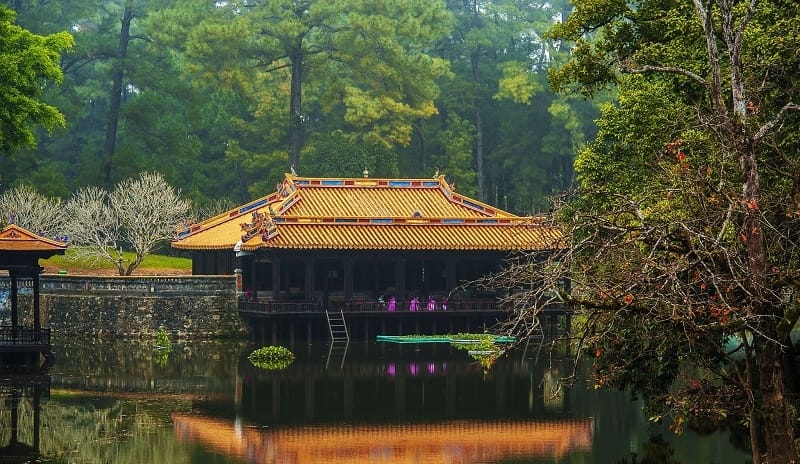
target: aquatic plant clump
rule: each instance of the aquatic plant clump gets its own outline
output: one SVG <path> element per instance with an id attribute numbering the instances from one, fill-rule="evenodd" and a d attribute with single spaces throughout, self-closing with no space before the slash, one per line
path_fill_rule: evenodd
<path id="1" fill-rule="evenodd" d="M 498 346 L 498 336 L 490 334 L 457 334 L 452 337 L 451 345 L 458 349 L 464 350 L 484 368 L 484 371 L 488 371 L 493 365 L 499 356 L 505 352 L 505 349 Z M 509 340 L 501 339 L 501 344 Z"/>
<path id="2" fill-rule="evenodd" d="M 288 349 L 282 346 L 267 346 L 255 350 L 248 355 L 248 359 L 254 366 L 268 370 L 279 370 L 288 367 L 295 359 L 295 355 Z"/>
<path id="3" fill-rule="evenodd" d="M 449 343 L 457 349 L 464 350 L 483 367 L 486 372 L 504 352 L 505 354 L 506 348 L 498 345 L 512 343 L 515 341 L 515 337 L 483 333 L 459 333 L 454 335 L 412 335 L 398 336 L 378 335 L 375 340 L 396 343 Z"/>

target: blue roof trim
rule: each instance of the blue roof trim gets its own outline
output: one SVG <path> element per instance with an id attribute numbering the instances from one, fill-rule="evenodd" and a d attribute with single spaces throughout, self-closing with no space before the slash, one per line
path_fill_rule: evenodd
<path id="1" fill-rule="evenodd" d="M 392 180 L 388 182 L 388 186 L 391 187 L 408 187 L 412 186 L 411 181 L 404 181 Z"/>
<path id="2" fill-rule="evenodd" d="M 496 224 L 500 222 L 496 219 L 477 219 L 476 223 L 487 224 Z"/>
<path id="3" fill-rule="evenodd" d="M 358 221 L 356 219 L 348 218 L 337 218 L 333 221 L 336 223 L 354 223 Z"/>
<path id="4" fill-rule="evenodd" d="M 391 218 L 376 218 L 370 220 L 370 223 L 375 224 L 390 224 L 394 222 L 395 221 Z"/>
<path id="5" fill-rule="evenodd" d="M 441 221 L 444 224 L 462 224 L 465 222 L 464 219 L 450 218 L 446 218 Z"/>
<path id="6" fill-rule="evenodd" d="M 246 205 L 239 209 L 239 214 L 241 215 L 258 208 L 266 204 L 267 204 L 267 199 L 265 198 L 258 201 Z"/>
<path id="7" fill-rule="evenodd" d="M 438 180 L 436 181 L 423 181 L 422 185 L 425 187 L 439 187 L 439 182 Z"/>
<path id="8" fill-rule="evenodd" d="M 343 180 L 322 180 L 320 185 L 329 186 L 344 186 L 344 184 L 345 184 Z"/>
<path id="9" fill-rule="evenodd" d="M 463 202 L 464 205 L 473 209 L 480 211 L 484 211 L 486 209 L 482 206 L 464 199 Z"/>

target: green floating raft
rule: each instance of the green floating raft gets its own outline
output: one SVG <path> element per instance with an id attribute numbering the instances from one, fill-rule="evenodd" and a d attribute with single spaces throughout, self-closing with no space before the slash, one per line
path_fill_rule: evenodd
<path id="1" fill-rule="evenodd" d="M 375 340 L 380 342 L 401 343 L 465 343 L 465 344 L 480 343 L 487 335 L 476 336 L 476 338 L 472 339 L 461 336 L 458 337 L 445 335 L 439 336 L 407 335 L 403 336 L 377 335 Z M 515 341 L 515 337 L 507 336 L 490 336 L 493 343 L 511 343 Z"/>

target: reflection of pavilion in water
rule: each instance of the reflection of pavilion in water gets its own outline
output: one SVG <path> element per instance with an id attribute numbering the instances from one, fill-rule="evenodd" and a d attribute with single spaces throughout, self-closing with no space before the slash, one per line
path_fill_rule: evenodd
<path id="1" fill-rule="evenodd" d="M 49 376 L 45 374 L 31 373 L 0 373 L 0 405 L 4 406 L 0 410 L 0 462 L 7 463 L 22 462 L 30 462 L 38 457 L 40 452 L 41 405 L 40 400 L 44 397 L 49 396 Z"/>
<path id="2" fill-rule="evenodd" d="M 591 450 L 595 424 L 591 418 L 570 419 L 569 395 L 552 393 L 555 380 L 561 377 L 558 359 L 549 359 L 547 363 L 537 363 L 530 359 L 502 358 L 487 375 L 463 352 L 447 347 L 415 346 L 395 347 L 369 352 L 356 350 L 347 356 L 347 362 L 322 363 L 319 355 L 303 356 L 283 371 L 265 371 L 244 363 L 239 366 L 236 421 L 197 415 L 173 415 L 176 435 L 183 440 L 198 442 L 210 450 L 256 463 L 316 463 L 329 464 L 363 462 L 384 463 L 464 463 L 494 461 L 506 458 L 563 457 L 572 452 Z"/>
<path id="3" fill-rule="evenodd" d="M 370 353 L 355 350 L 339 368 L 327 368 L 318 361 L 299 359 L 286 370 L 266 371 L 255 368 L 245 361 L 239 368 L 238 398 L 242 419 L 249 422 L 280 426 L 342 421 L 361 421 L 365 422 L 475 420 L 506 418 L 559 417 L 570 414 L 570 396 L 564 388 L 558 389 L 558 382 L 571 366 L 571 360 L 549 359 L 547 363 L 539 363 L 523 356 L 503 357 L 487 373 L 464 351 L 446 346 L 393 346 Z"/>
<path id="4" fill-rule="evenodd" d="M 197 441 L 219 453 L 243 459 L 253 463 L 328 464 L 361 462 L 386 463 L 469 463 L 517 457 L 563 457 L 571 451 L 590 451 L 593 435 L 592 419 L 578 420 L 524 421 L 457 421 L 453 422 L 393 425 L 355 425 L 320 427 L 315 426 L 268 430 L 237 427 L 234 423 L 202 417 L 175 415 L 173 421 L 178 437 L 185 440 Z"/>

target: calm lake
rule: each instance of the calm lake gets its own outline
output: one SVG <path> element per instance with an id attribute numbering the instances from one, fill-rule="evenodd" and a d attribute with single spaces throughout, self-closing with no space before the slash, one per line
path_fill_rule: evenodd
<path id="1" fill-rule="evenodd" d="M 727 432 L 673 434 L 665 425 L 648 424 L 640 405 L 624 393 L 590 388 L 583 380 L 567 390 L 555 390 L 557 380 L 570 371 L 571 359 L 535 345 L 500 359 L 487 373 L 464 351 L 442 344 L 397 344 L 381 342 L 356 342 L 331 350 L 327 344 L 291 347 L 298 359 L 281 371 L 267 371 L 251 365 L 246 356 L 260 345 L 252 342 L 208 341 L 173 345 L 172 352 L 154 351 L 152 344 L 71 339 L 53 341 L 57 363 L 43 376 L 0 376 L 0 452 L 23 455 L 19 460 L 2 462 L 123 463 L 494 463 L 746 463 L 750 455 L 738 445 L 747 439 Z"/>

